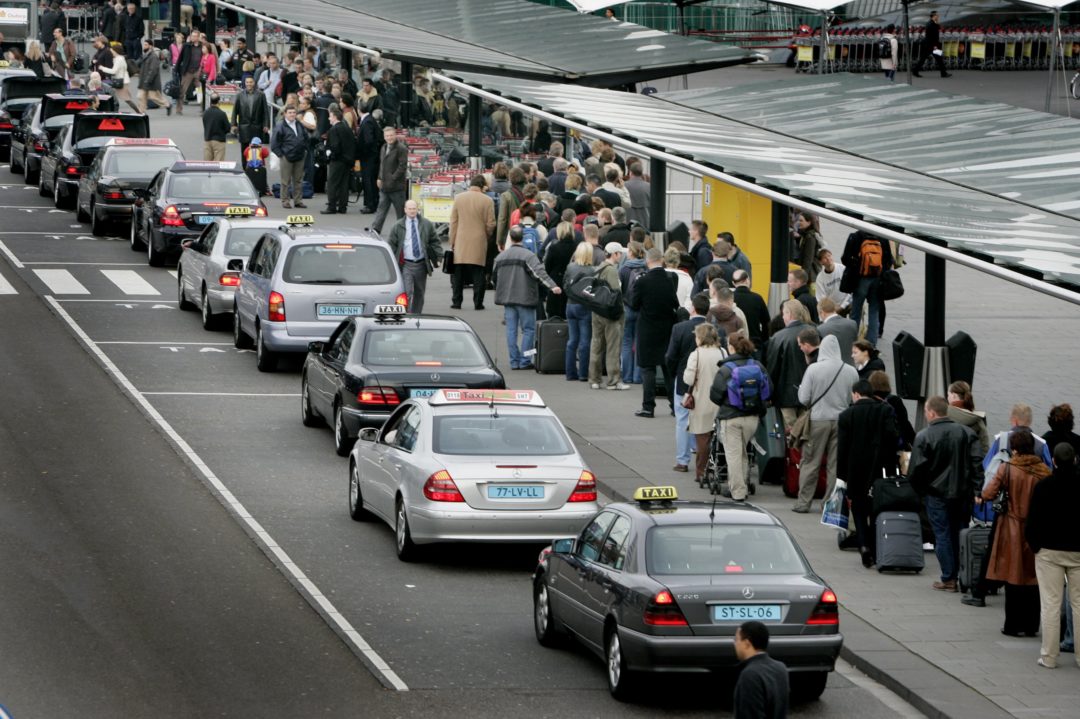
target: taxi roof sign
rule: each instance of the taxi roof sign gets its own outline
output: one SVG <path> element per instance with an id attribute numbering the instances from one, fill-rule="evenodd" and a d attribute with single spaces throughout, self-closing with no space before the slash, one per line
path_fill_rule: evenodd
<path id="1" fill-rule="evenodd" d="M 285 219 L 285 224 L 290 226 L 301 225 L 313 225 L 315 221 L 314 215 L 288 215 Z"/>
<path id="2" fill-rule="evenodd" d="M 429 404 L 435 406 L 461 404 L 494 404 L 542 407 L 546 406 L 538 393 L 533 390 L 478 389 L 439 389 L 429 399 Z"/>
<path id="3" fill-rule="evenodd" d="M 633 496 L 633 500 L 637 502 L 662 501 L 670 501 L 679 499 L 676 487 L 672 486 L 645 486 L 636 489 Z"/>
<path id="4" fill-rule="evenodd" d="M 252 208 L 247 206 L 228 206 L 225 211 L 225 216 L 249 216 L 253 214 Z"/>
<path id="5" fill-rule="evenodd" d="M 402 315 L 406 314 L 407 310 L 405 306 L 397 304 L 381 304 L 374 307 L 373 314 L 377 316 L 380 315 Z"/>
<path id="6" fill-rule="evenodd" d="M 169 138 L 135 138 L 120 137 L 109 139 L 106 144 L 112 146 L 157 146 L 176 147 L 175 143 Z"/>
<path id="7" fill-rule="evenodd" d="M 221 170 L 222 171 L 232 171 L 239 172 L 240 170 L 236 161 L 206 161 L 184 160 L 178 160 L 170 167 L 170 171 L 177 172 L 181 172 L 188 171 L 192 172 Z"/>

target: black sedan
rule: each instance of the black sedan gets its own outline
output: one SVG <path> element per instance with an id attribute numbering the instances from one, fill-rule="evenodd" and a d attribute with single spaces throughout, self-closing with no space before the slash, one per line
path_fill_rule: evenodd
<path id="1" fill-rule="evenodd" d="M 80 178 L 108 140 L 114 137 L 149 138 L 149 118 L 144 115 L 110 112 L 94 112 L 84 111 L 76 114 L 71 125 L 63 129 L 49 146 L 47 153 L 42 156 L 40 176 L 38 184 L 40 195 L 47 197 L 51 195 L 57 208 L 64 208 L 75 200 Z"/>
<path id="2" fill-rule="evenodd" d="M 145 190 L 137 190 L 132 212 L 130 243 L 133 251 L 146 251 L 150 266 L 162 266 L 168 261 L 177 259 L 182 251 L 182 240 L 198 237 L 206 226 L 222 216 L 244 214 L 255 217 L 267 217 L 267 211 L 250 181 L 236 162 L 200 161 L 178 161 L 155 175 Z"/>
<path id="3" fill-rule="evenodd" d="M 37 78 L 32 72 L 23 70 L 3 70 L 0 74 L 0 157 L 7 161 L 10 157 L 11 133 L 27 108 L 43 95 L 50 92 L 63 91 L 64 81 L 58 78 Z"/>
<path id="4" fill-rule="evenodd" d="M 97 156 L 79 181 L 76 208 L 77 218 L 81 221 L 90 221 L 93 235 L 104 235 L 108 221 L 130 222 L 133 204 L 138 190 L 144 190 L 157 172 L 183 159 L 183 154 L 169 138 L 111 138 Z"/>
<path id="5" fill-rule="evenodd" d="M 11 134 L 11 149 L 10 168 L 13 173 L 23 173 L 25 182 L 32 185 L 38 182 L 42 155 L 46 152 L 49 145 L 64 127 L 72 123 L 73 115 L 90 108 L 95 98 L 89 95 L 67 95 L 59 93 L 50 93 L 33 102 L 24 112 L 21 120 L 15 124 Z M 111 112 L 117 110 L 117 101 L 113 95 L 96 95 L 98 110 Z"/>
<path id="6" fill-rule="evenodd" d="M 376 306 L 374 316 L 354 316 L 342 322 L 326 343 L 312 342 L 302 373 L 302 421 L 307 426 L 317 426 L 325 422 L 332 423 L 337 454 L 347 457 L 361 426 L 380 426 L 405 399 L 431 396 L 440 388 L 505 389 L 505 380 L 472 328 L 463 320 L 451 317 L 403 315 L 401 305 Z"/>
<path id="7" fill-rule="evenodd" d="M 634 502 L 608 504 L 572 539 L 558 540 L 542 552 L 533 580 L 535 634 L 543 646 L 554 646 L 569 635 L 606 660 L 609 689 L 616 698 L 626 698 L 640 672 L 701 672 L 732 670 L 739 663 L 734 650 L 734 632 L 743 621 L 756 620 L 769 625 L 769 654 L 789 666 L 792 697 L 806 700 L 820 696 L 842 646 L 836 594 L 813 571 L 784 525 L 768 511 L 744 503 L 676 502 L 674 487 L 648 487 L 637 490 Z"/>

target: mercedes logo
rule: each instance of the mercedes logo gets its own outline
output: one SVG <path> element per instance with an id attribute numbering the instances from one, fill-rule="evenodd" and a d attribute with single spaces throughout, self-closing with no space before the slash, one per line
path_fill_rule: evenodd
<path id="1" fill-rule="evenodd" d="M 335 294 L 341 296 L 346 294 L 346 291 L 344 290 L 337 290 Z"/>
<path id="2" fill-rule="evenodd" d="M 750 587 L 744 587 L 742 590 L 742 596 L 746 599 L 752 599 L 754 596 L 754 590 Z"/>
<path id="3" fill-rule="evenodd" d="M 440 375 L 437 373 L 433 373 L 430 375 L 430 379 L 434 382 L 436 382 L 440 380 Z"/>
<path id="4" fill-rule="evenodd" d="M 520 478 L 522 477 L 522 473 L 520 469 L 514 469 L 512 474 L 514 478 Z"/>

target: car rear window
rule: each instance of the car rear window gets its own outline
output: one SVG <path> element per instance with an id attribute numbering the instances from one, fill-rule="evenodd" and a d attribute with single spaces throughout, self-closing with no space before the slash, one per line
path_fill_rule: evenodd
<path id="1" fill-rule="evenodd" d="M 503 414 L 497 416 L 485 415 L 455 415 L 437 416 L 434 420 L 434 452 L 441 454 L 473 456 L 510 455 L 521 456 L 547 456 L 572 454 L 572 448 L 562 428 L 554 417 L 544 414 L 527 415 Z"/>
<path id="2" fill-rule="evenodd" d="M 646 544 L 646 565 L 651 576 L 680 575 L 760 574 L 806 574 L 808 569 L 786 530 L 775 526 L 757 526 L 703 523 L 694 525 L 656 526 L 649 531 Z"/>
<path id="3" fill-rule="evenodd" d="M 468 332 L 459 330 L 422 329 L 398 329 L 370 330 L 366 335 L 362 360 L 363 364 L 393 366 L 473 367 L 487 365 L 487 360 L 475 337 Z"/>
<path id="4" fill-rule="evenodd" d="M 165 196 L 169 201 L 180 202 L 202 202 L 206 201 L 254 203 L 257 199 L 255 190 L 245 175 L 228 173 L 180 173 L 171 175 Z"/>
<path id="5" fill-rule="evenodd" d="M 109 175 L 116 175 L 126 178 L 150 178 L 163 168 L 170 165 L 177 160 L 183 159 L 179 150 L 126 150 L 111 152 L 107 159 L 103 173 Z"/>
<path id="6" fill-rule="evenodd" d="M 286 282 L 302 284 L 368 285 L 391 285 L 397 278 L 391 255 L 385 247 L 341 243 L 328 243 L 324 244 L 308 244 L 292 247 L 289 251 L 284 265 L 283 278 Z"/>
<path id="7" fill-rule="evenodd" d="M 224 249 L 224 254 L 231 257 L 241 257 L 246 258 L 250 256 L 259 238 L 268 231 L 264 228 L 234 228 L 229 231 Z"/>

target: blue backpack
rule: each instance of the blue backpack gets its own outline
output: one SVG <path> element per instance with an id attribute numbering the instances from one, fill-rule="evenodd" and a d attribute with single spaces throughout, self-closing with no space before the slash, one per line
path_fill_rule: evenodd
<path id="1" fill-rule="evenodd" d="M 538 230 L 533 226 L 522 225 L 522 245 L 535 254 L 539 254 L 541 246 L 541 241 Z"/>
<path id="2" fill-rule="evenodd" d="M 727 391 L 728 403 L 733 407 L 742 411 L 753 412 L 762 412 L 771 396 L 771 389 L 768 377 L 760 365 L 751 360 L 742 365 L 734 366 L 727 384 Z"/>

